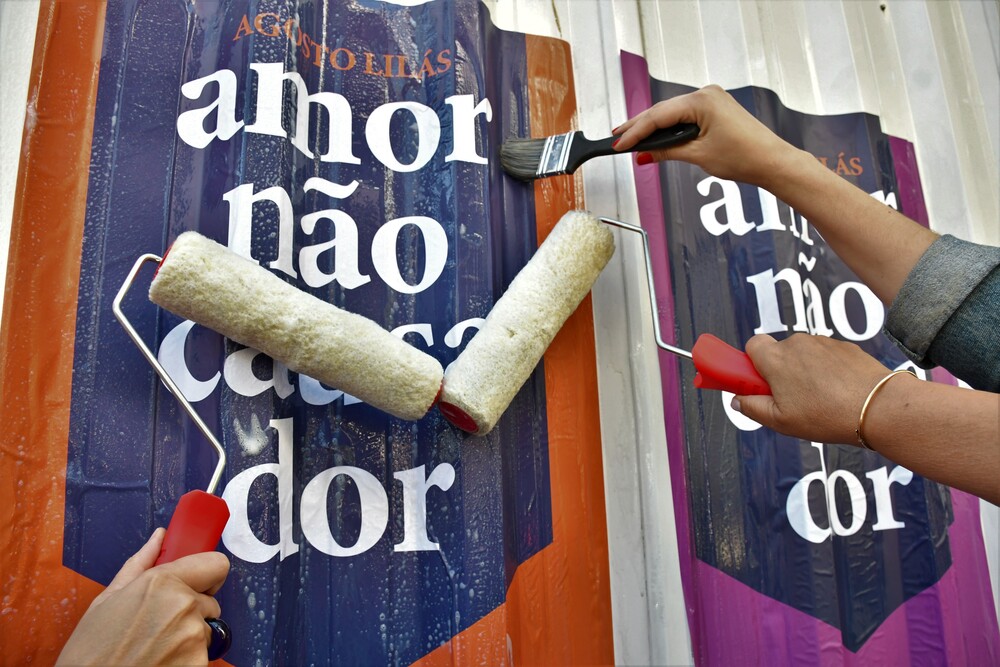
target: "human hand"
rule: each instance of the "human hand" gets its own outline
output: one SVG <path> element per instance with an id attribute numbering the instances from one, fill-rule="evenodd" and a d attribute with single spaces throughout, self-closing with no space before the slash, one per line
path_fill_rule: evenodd
<path id="1" fill-rule="evenodd" d="M 767 335 L 756 335 L 747 342 L 745 350 L 772 390 L 772 396 L 735 396 L 733 407 L 746 416 L 775 431 L 801 439 L 826 443 L 857 444 L 856 428 L 863 403 L 871 389 L 888 373 L 888 369 L 856 345 L 821 336 L 795 334 L 781 342 Z"/>
<path id="2" fill-rule="evenodd" d="M 654 160 L 679 160 L 695 164 L 716 177 L 749 183 L 767 188 L 770 182 L 780 179 L 779 171 L 791 167 L 800 152 L 772 132 L 748 112 L 728 93 L 717 85 L 710 85 L 695 92 L 661 101 L 630 119 L 613 131 L 620 137 L 614 148 L 625 152 L 656 129 L 670 127 L 679 123 L 696 123 L 701 131 L 696 139 L 676 146 L 647 153 L 640 153 L 637 159 L 643 165 L 650 160 L 643 155 L 649 155 Z"/>
<path id="3" fill-rule="evenodd" d="M 97 596 L 82 618 L 60 654 L 57 665 L 119 665 L 208 664 L 207 650 L 212 631 L 204 619 L 220 617 L 220 604 L 211 596 L 220 589 L 229 571 L 229 560 L 222 554 L 214 551 L 196 554 L 154 567 L 166 531 L 161 528 L 156 530 L 145 545 L 125 563 L 107 589 Z"/>

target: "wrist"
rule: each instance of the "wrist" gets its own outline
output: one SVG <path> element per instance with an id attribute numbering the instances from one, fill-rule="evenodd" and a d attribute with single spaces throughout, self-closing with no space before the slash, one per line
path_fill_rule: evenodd
<path id="1" fill-rule="evenodd" d="M 771 150 L 758 179 L 755 184 L 773 194 L 781 200 L 786 201 L 788 197 L 806 186 L 809 178 L 816 178 L 814 170 L 817 166 L 821 166 L 816 158 L 806 151 L 799 149 L 781 139 L 778 144 Z"/>
<path id="2" fill-rule="evenodd" d="M 892 433 L 896 430 L 900 416 L 898 406 L 907 404 L 907 396 L 913 387 L 912 382 L 920 381 L 910 369 L 904 369 L 888 373 L 875 384 L 863 403 L 858 419 L 858 424 L 855 431 L 858 446 L 878 452 L 880 443 L 893 438 Z"/>

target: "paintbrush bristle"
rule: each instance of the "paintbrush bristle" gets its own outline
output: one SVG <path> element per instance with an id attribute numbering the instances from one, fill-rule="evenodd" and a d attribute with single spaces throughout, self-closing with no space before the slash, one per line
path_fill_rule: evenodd
<path id="1" fill-rule="evenodd" d="M 501 166 L 512 176 L 518 179 L 528 181 L 536 178 L 547 138 L 540 139 L 512 139 L 502 144 L 500 148 L 500 156 Z"/>

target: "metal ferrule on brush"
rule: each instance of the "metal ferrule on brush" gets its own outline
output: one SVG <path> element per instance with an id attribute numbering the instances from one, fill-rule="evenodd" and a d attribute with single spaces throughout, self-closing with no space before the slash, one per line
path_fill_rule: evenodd
<path id="1" fill-rule="evenodd" d="M 536 174 L 540 176 L 545 175 L 557 175 L 567 173 L 568 159 L 574 136 L 576 131 L 558 135 L 552 136 L 547 139 L 541 156 Z"/>

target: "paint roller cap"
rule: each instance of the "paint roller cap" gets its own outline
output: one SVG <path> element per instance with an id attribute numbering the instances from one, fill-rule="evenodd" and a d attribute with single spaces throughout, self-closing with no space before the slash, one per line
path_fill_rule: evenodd
<path id="1" fill-rule="evenodd" d="M 448 421 L 457 427 L 467 432 L 474 434 L 478 432 L 479 428 L 474 419 L 461 409 L 452 404 L 444 402 L 438 402 L 438 408 Z"/>
<path id="2" fill-rule="evenodd" d="M 444 386 L 443 379 L 438 390 L 431 404 L 427 409 L 428 413 L 435 405 L 437 405 L 440 399 Z"/>
<path id="3" fill-rule="evenodd" d="M 153 279 L 155 279 L 160 269 L 166 261 L 167 257 L 172 249 L 173 245 L 171 244 L 164 253 L 160 261 L 157 265 L 156 269 L 154 273 Z"/>

